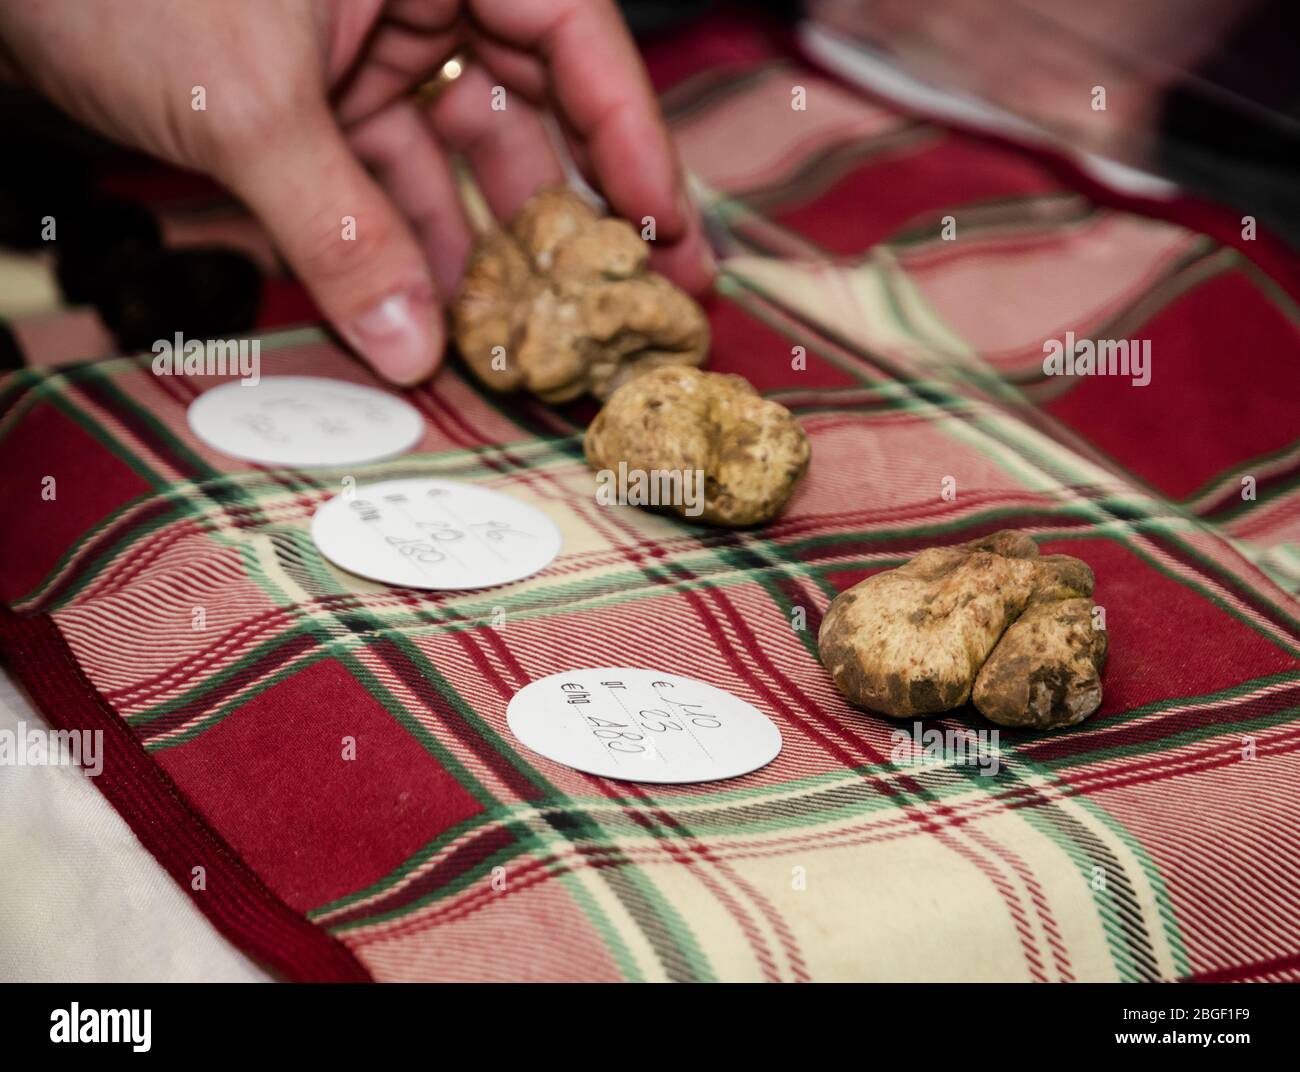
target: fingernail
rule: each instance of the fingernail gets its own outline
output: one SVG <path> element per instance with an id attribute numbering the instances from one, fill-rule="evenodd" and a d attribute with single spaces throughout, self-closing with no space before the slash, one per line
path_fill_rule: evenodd
<path id="1" fill-rule="evenodd" d="M 350 326 L 348 339 L 376 369 L 391 380 L 406 385 L 417 383 L 428 375 L 433 368 L 442 345 L 442 333 L 431 294 L 425 288 L 391 294 L 355 318 Z"/>

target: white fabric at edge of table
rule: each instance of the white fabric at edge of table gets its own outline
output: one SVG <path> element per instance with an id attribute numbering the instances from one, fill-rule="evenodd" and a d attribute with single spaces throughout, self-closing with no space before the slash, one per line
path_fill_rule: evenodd
<path id="1" fill-rule="evenodd" d="M 271 976 L 222 937 L 149 852 L 81 769 L 66 767 L 0 765 L 0 981 L 46 982 L 205 981 L 270 981 Z M 0 731 L 49 727 L 6 673 L 0 670 Z"/>

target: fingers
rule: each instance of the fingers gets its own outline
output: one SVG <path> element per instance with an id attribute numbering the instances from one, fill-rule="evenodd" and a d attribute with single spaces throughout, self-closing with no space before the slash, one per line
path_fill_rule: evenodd
<path id="1" fill-rule="evenodd" d="M 684 209 L 687 219 L 686 233 L 675 243 L 654 242 L 650 260 L 652 268 L 671 279 L 690 293 L 701 294 L 711 290 L 718 272 L 717 264 L 702 228 L 699 212 L 688 191 L 684 190 L 682 196 L 688 206 Z"/>
<path id="2" fill-rule="evenodd" d="M 646 215 L 655 217 L 657 260 L 681 284 L 695 290 L 707 286 L 715 270 L 668 133 L 636 48 L 614 6 L 606 0 L 469 0 L 469 9 L 484 34 L 508 48 L 537 54 L 548 72 L 550 96 L 565 122 L 583 142 L 601 190 L 615 211 L 637 222 Z M 516 62 L 517 70 L 504 72 L 521 81 L 529 76 Z M 497 59 L 489 48 L 484 54 L 486 63 Z"/>
<path id="3" fill-rule="evenodd" d="M 350 131 L 348 138 L 362 160 L 368 164 L 398 208 L 414 227 L 440 295 L 455 294 L 474 236 L 462 208 L 451 166 L 414 103 L 401 99 Z"/>
<path id="4" fill-rule="evenodd" d="M 218 177 L 243 198 L 268 229 L 278 247 L 339 333 L 382 375 L 396 383 L 412 384 L 428 376 L 440 361 L 445 338 L 441 308 L 424 256 L 409 228 L 360 163 L 322 103 L 318 110 L 295 115 L 293 123 L 274 125 L 274 134 L 253 145 L 242 144 L 226 153 Z"/>
<path id="5" fill-rule="evenodd" d="M 540 187 L 563 183 L 566 175 L 538 112 L 525 99 L 504 97 L 504 108 L 494 108 L 494 81 L 482 67 L 472 63 L 431 107 L 429 115 L 442 143 L 465 156 L 485 198 L 497 219 L 509 220 Z"/>
<path id="6" fill-rule="evenodd" d="M 386 20 L 375 29 L 366 52 L 365 61 L 356 67 L 335 91 L 336 114 L 341 125 L 347 128 L 369 117 L 391 102 L 404 95 L 427 79 L 454 53 L 462 38 L 460 31 L 452 28 L 431 32 L 415 31 Z"/>
<path id="7" fill-rule="evenodd" d="M 549 81 L 546 69 L 540 59 L 534 54 L 505 44 L 484 33 L 471 33 L 469 38 L 475 59 L 489 69 L 495 78 L 512 92 L 522 94 L 532 104 L 541 108 L 548 103 Z"/>
<path id="8" fill-rule="evenodd" d="M 678 196 L 681 183 L 669 138 L 635 48 L 613 6 L 605 0 L 472 0 L 468 7 L 487 34 L 510 46 L 537 54 L 548 68 L 551 97 L 569 125 L 586 141 L 607 198 L 620 212 L 655 215 L 659 232 L 669 241 L 684 234 L 686 224 Z"/>

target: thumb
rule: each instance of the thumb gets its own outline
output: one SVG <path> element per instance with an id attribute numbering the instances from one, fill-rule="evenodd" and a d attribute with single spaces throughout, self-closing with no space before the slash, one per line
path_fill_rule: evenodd
<path id="1" fill-rule="evenodd" d="M 404 220 L 358 161 L 332 117 L 322 109 L 320 113 L 282 127 L 275 143 L 233 154 L 220 175 L 259 217 L 282 254 L 339 333 L 382 377 L 407 386 L 426 378 L 441 361 L 445 338 L 441 306 L 424 255 Z"/>

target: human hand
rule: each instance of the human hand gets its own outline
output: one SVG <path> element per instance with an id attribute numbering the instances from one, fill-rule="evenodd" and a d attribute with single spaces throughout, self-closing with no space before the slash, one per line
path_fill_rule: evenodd
<path id="1" fill-rule="evenodd" d="M 551 110 L 574 158 L 618 213 L 636 221 L 653 215 L 657 231 L 655 266 L 690 291 L 707 287 L 713 268 L 676 156 L 634 46 L 611 0 L 196 0 L 180 5 L 167 0 L 6 0 L 0 8 L 0 68 L 38 89 L 71 115 L 113 139 L 217 178 L 248 204 L 340 334 L 380 373 L 397 383 L 416 383 L 437 368 L 445 342 L 443 302 L 454 295 L 473 235 L 457 194 L 447 153 L 463 153 L 494 215 L 508 219 L 539 186 L 563 182 L 564 172 L 542 119 Z M 426 108 L 408 94 L 466 46 L 474 56 L 465 72 Z M 504 88 L 506 108 L 493 109 L 494 87 Z M 356 222 L 350 239 L 345 217 Z"/>

